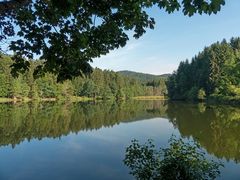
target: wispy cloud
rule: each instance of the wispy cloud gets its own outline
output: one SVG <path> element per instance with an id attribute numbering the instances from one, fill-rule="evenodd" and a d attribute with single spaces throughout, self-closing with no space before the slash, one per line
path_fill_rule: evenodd
<path id="1" fill-rule="evenodd" d="M 146 50 L 146 48 L 141 41 L 137 42 L 135 41 L 128 44 L 123 48 L 115 50 L 111 52 L 107 55 L 94 60 L 93 67 L 97 67 L 103 69 L 108 69 L 116 71 L 123 70 L 130 70 L 139 72 L 155 74 L 172 73 L 174 69 L 178 68 L 177 67 L 177 64 L 172 61 L 173 58 L 166 56 L 160 52 L 156 52 L 155 54 L 152 54 Z"/>
<path id="2" fill-rule="evenodd" d="M 129 62 L 131 58 L 132 60 L 132 55 L 136 54 L 139 49 L 141 48 L 141 42 L 131 41 L 125 47 L 117 49 L 112 51 L 108 54 L 100 57 L 101 58 L 96 58 L 92 64 L 93 67 L 98 67 L 104 69 L 108 69 L 115 70 L 119 68 L 120 67 L 124 66 L 124 67 L 129 65 Z"/>

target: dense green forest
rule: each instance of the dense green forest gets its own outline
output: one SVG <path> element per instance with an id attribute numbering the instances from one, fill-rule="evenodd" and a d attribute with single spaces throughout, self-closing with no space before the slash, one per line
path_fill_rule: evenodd
<path id="1" fill-rule="evenodd" d="M 194 57 L 193 57 L 191 62 L 187 61 L 181 62 L 177 70 L 169 79 L 167 84 L 168 88 L 168 95 L 170 99 L 177 100 L 205 100 L 205 99 L 224 102 L 240 103 L 240 38 L 232 38 L 229 43 L 225 40 L 215 43 L 210 46 L 205 48 L 204 50 Z"/>
<path id="2" fill-rule="evenodd" d="M 33 77 L 34 69 L 42 62 L 36 61 L 30 61 L 30 66 L 29 71 L 22 74 L 19 74 L 18 78 L 14 78 L 11 74 L 11 67 L 10 67 L 13 62 L 9 56 L 2 55 L 0 62 L 0 98 L 6 98 L 25 99 L 23 98 L 37 99 L 52 98 L 63 99 L 70 98 L 74 96 L 88 97 L 91 98 L 108 99 L 113 98 L 117 99 L 121 99 L 128 98 L 136 96 L 149 96 L 158 95 L 158 96 L 166 94 L 166 89 L 165 80 L 160 79 L 146 82 L 142 82 L 136 79 L 127 77 L 115 72 L 106 70 L 102 70 L 95 68 L 91 74 L 87 76 L 80 76 L 75 78 L 71 80 L 67 80 L 60 83 L 57 82 L 57 78 L 55 75 L 48 73 L 37 79 Z"/>

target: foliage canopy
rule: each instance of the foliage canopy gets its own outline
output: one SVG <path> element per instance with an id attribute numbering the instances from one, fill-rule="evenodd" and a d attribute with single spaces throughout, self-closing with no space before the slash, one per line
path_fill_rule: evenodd
<path id="1" fill-rule="evenodd" d="M 7 1 L 5 0 L 0 2 L 0 26 L 1 32 L 0 37 L 0 41 L 14 37 L 9 47 L 14 53 L 13 58 L 15 62 L 12 66 L 12 72 L 16 77 L 19 72 L 24 72 L 29 69 L 30 63 L 27 61 L 37 56 L 45 62 L 35 69 L 34 76 L 40 75 L 44 72 L 50 72 L 58 75 L 58 80 L 71 79 L 75 76 L 91 72 L 91 67 L 89 63 L 94 58 L 107 54 L 111 50 L 124 46 L 129 38 L 126 31 L 133 31 L 133 37 L 138 38 L 142 36 L 148 28 L 153 29 L 155 24 L 154 18 L 150 17 L 146 9 L 157 6 L 169 13 L 182 9 L 184 15 L 191 16 L 196 13 L 206 13 L 208 14 L 217 13 L 226 2 L 223 0 L 184 0 L 180 1 L 176 0 L 135 0 L 127 1 L 121 0 L 117 1 L 113 0 L 26 0 L 17 1 L 13 0 Z"/>

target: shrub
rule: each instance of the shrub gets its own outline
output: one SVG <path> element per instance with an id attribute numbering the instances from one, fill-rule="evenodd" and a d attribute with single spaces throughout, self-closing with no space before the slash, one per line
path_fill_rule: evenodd
<path id="1" fill-rule="evenodd" d="M 220 166 L 224 166 L 219 162 L 214 162 L 216 161 L 206 159 L 204 151 L 200 147 L 198 143 L 192 142 L 187 143 L 182 140 L 184 139 L 177 139 L 173 136 L 169 141 L 169 147 L 165 148 L 160 148 L 160 150 L 156 150 L 155 146 L 152 141 L 153 140 L 148 140 L 148 142 L 142 145 L 136 140 L 133 140 L 131 146 L 127 147 L 124 162 L 124 164 L 130 168 L 130 172 L 136 179 L 143 180 L 157 179 L 172 180 L 180 179 L 187 180 L 214 179 L 221 174 L 219 170 Z"/>

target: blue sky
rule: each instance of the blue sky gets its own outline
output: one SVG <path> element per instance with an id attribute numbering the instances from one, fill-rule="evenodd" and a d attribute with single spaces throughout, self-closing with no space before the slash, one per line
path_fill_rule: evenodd
<path id="1" fill-rule="evenodd" d="M 228 40 L 232 37 L 240 36 L 240 0 L 226 0 L 226 5 L 222 7 L 222 10 L 216 15 L 195 15 L 191 17 L 184 16 L 181 12 L 176 12 L 170 15 L 162 10 L 155 8 L 149 10 L 150 14 L 155 18 L 156 25 L 154 30 L 148 30 L 147 33 L 137 40 L 131 38 L 125 47 L 110 52 L 109 54 L 94 60 L 91 66 L 95 67 L 117 71 L 122 70 L 130 70 L 147 73 L 156 74 L 170 73 L 177 69 L 179 62 L 186 59 L 190 59 L 199 52 L 203 50 L 203 48 L 217 41 L 220 41 L 224 38 Z"/>

